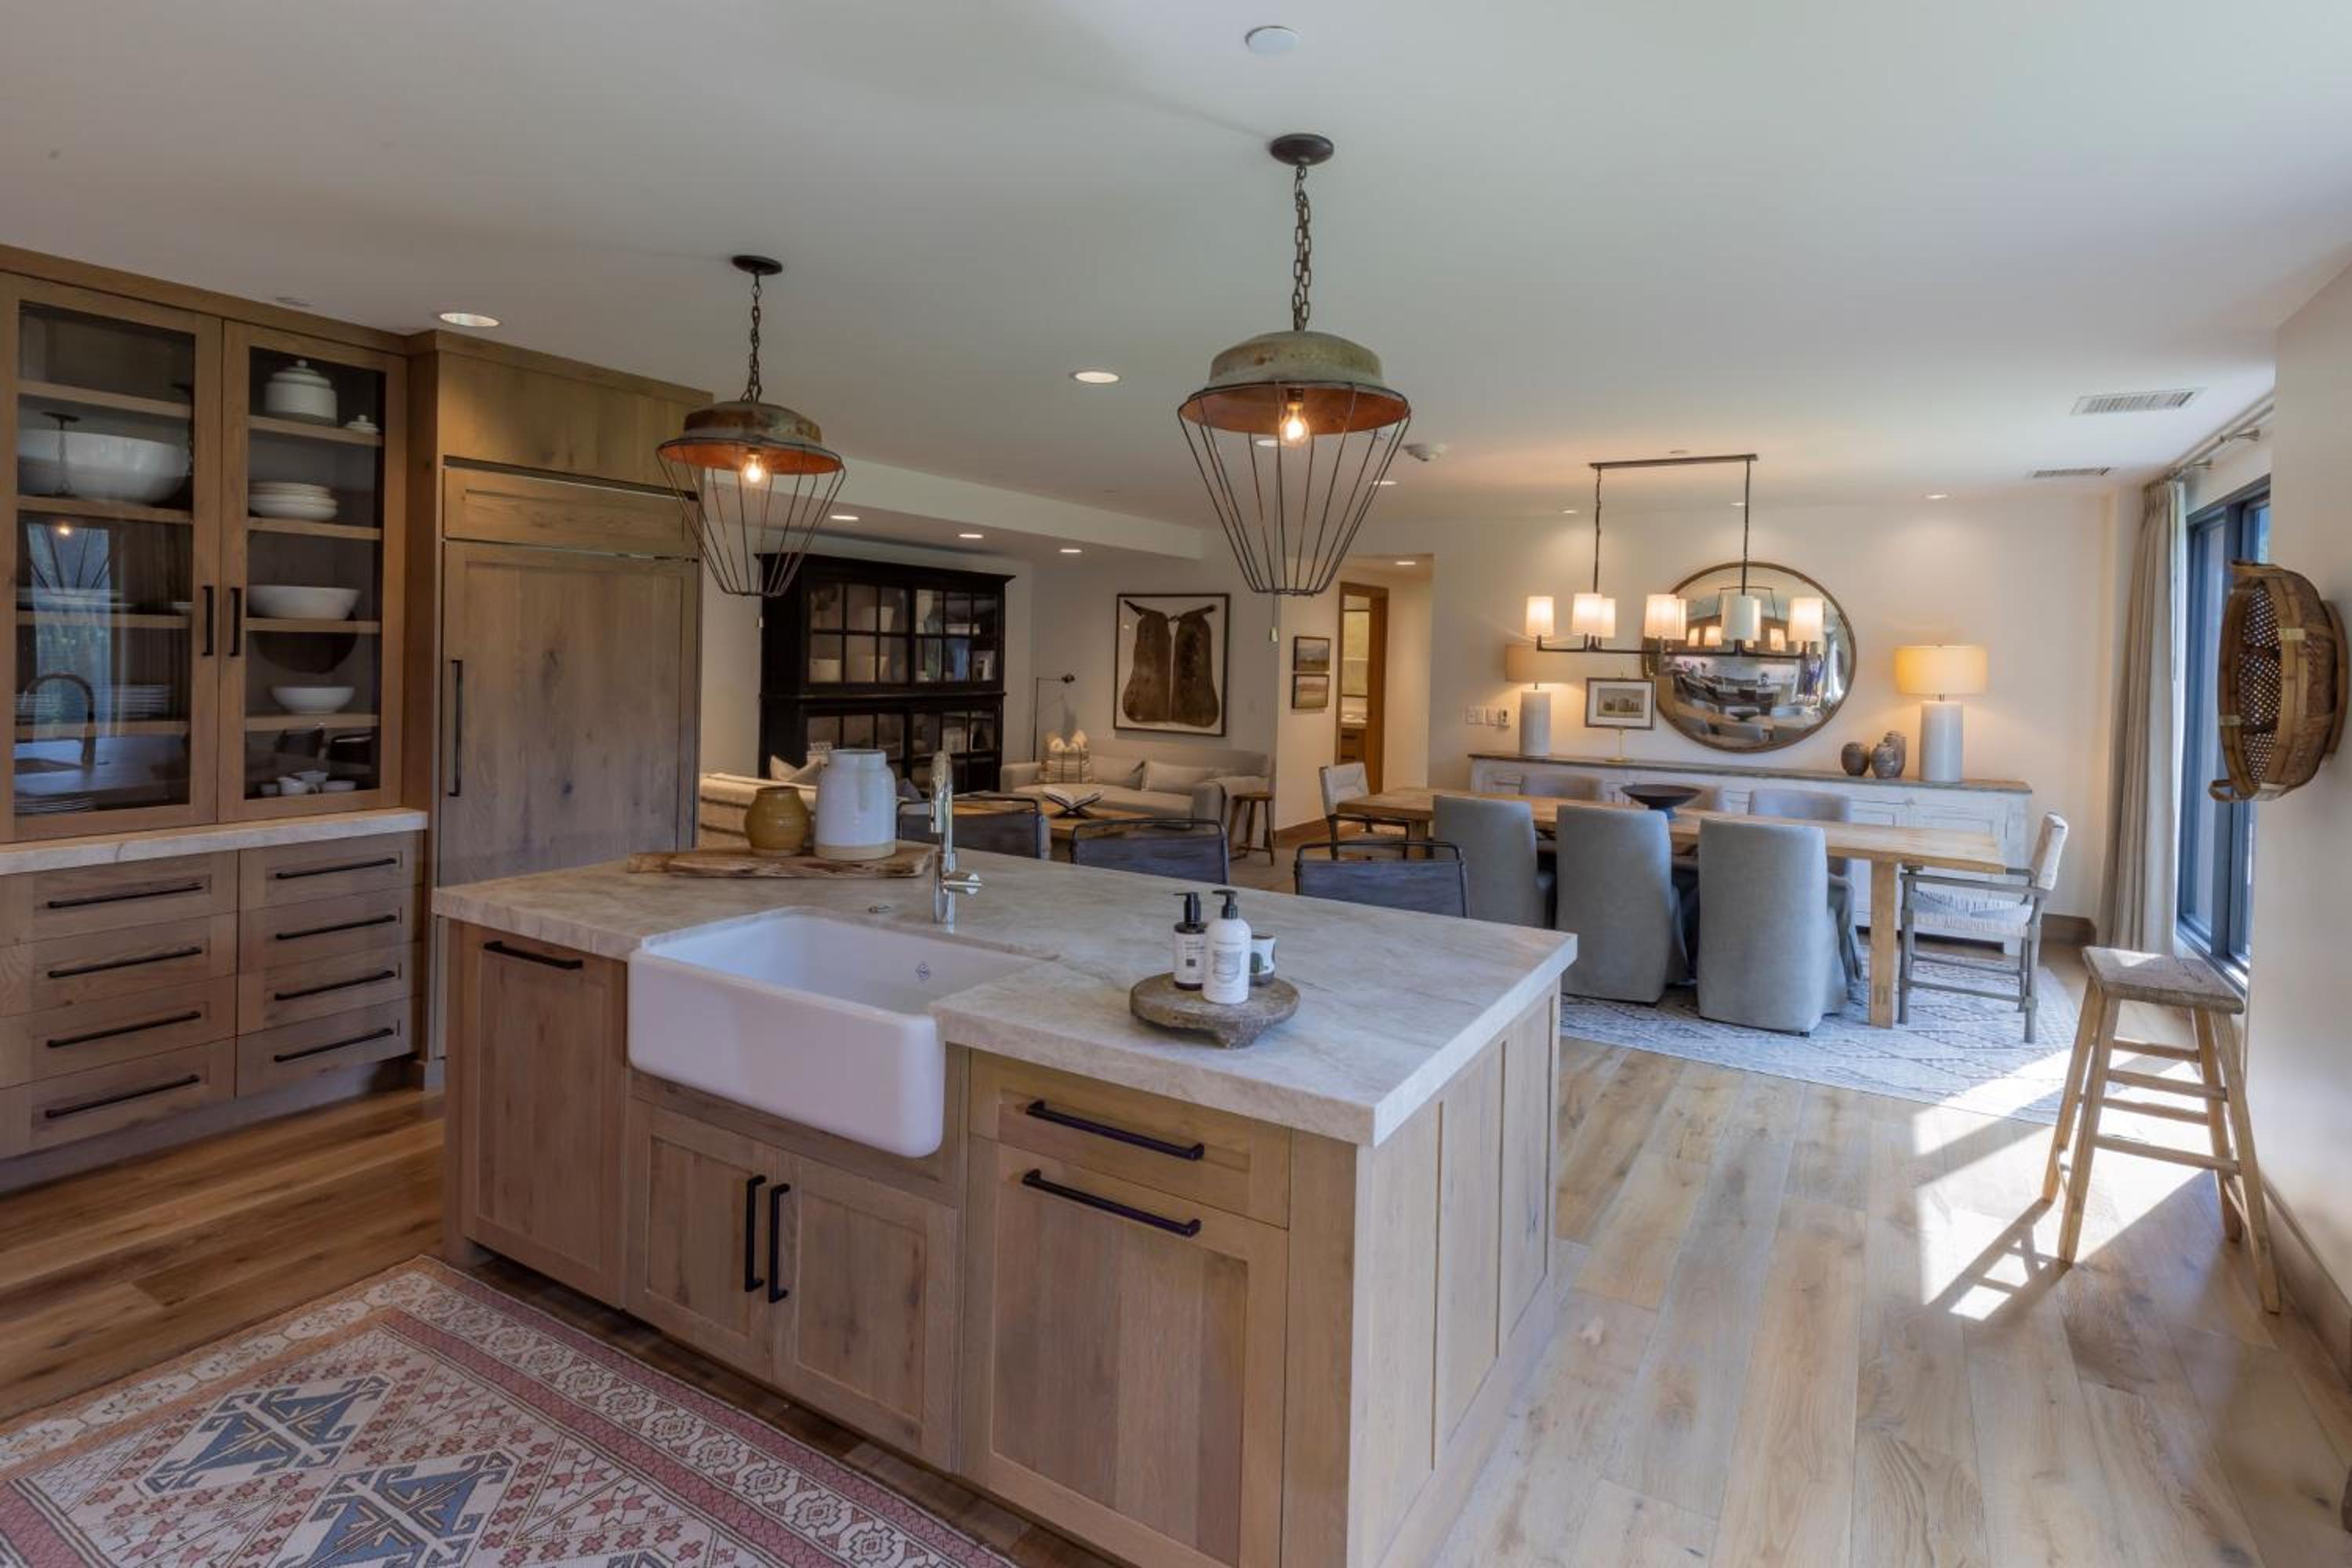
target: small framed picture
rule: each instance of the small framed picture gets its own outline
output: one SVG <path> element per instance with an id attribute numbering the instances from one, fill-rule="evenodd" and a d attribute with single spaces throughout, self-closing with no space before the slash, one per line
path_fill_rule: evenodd
<path id="1" fill-rule="evenodd" d="M 1649 730 L 1654 726 L 1654 688 L 1647 679 L 1591 679 L 1587 683 L 1585 723 L 1588 728 L 1610 728 L 1624 730 Z"/>
<path id="2" fill-rule="evenodd" d="M 1328 709 L 1329 702 L 1330 679 L 1328 674 L 1294 673 L 1292 679 L 1291 706 L 1294 710 L 1318 711 Z"/>
<path id="3" fill-rule="evenodd" d="M 1328 674 L 1330 670 L 1332 639 L 1327 637 L 1314 636 L 1299 636 L 1293 638 L 1293 669 L 1295 674 Z"/>

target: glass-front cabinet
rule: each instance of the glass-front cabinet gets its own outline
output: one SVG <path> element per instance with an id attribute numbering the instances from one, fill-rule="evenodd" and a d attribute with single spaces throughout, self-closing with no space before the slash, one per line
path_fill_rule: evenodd
<path id="1" fill-rule="evenodd" d="M 393 779 L 380 716 L 396 711 L 396 665 L 380 631 L 398 592 L 398 552 L 386 550 L 387 523 L 401 517 L 397 438 L 404 402 L 397 357 L 283 334 L 100 292 L 0 273 L 0 435 L 16 455 L 0 478 L 15 621 L 5 676 L 15 703 L 15 742 L 5 779 L 5 837 L 21 839 L 173 827 L 240 817 L 390 803 Z"/>

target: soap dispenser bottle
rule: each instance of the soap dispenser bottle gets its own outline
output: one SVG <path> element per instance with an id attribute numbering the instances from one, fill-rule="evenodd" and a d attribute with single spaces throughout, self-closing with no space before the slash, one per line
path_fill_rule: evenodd
<path id="1" fill-rule="evenodd" d="M 1238 913 L 1236 891 L 1231 888 L 1215 889 L 1223 900 L 1219 915 L 1207 927 L 1207 973 L 1203 988 L 1204 999 L 1213 1004 L 1237 1005 L 1248 999 L 1251 943 L 1250 928 Z"/>
<path id="2" fill-rule="evenodd" d="M 1194 889 L 1177 895 L 1183 900 L 1182 916 L 1174 927 L 1172 982 L 1180 990 L 1197 991 L 1203 989 L 1207 961 L 1207 927 L 1202 919 L 1201 895 Z"/>

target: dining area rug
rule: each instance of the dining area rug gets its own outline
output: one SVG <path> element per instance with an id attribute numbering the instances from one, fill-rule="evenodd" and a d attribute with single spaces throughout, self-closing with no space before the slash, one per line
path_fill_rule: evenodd
<path id="1" fill-rule="evenodd" d="M 1809 1037 L 1712 1021 L 1698 1015 L 1695 986 L 1675 986 L 1656 1006 L 1561 995 L 1560 1030 L 1564 1037 L 1695 1059 L 1750 1071 L 2048 1124 L 2054 1123 L 2077 1023 L 2075 1002 L 2059 979 L 2045 967 L 2040 971 L 2036 1043 L 2024 1044 L 2022 1015 L 2013 1004 L 1943 993 L 1915 991 L 1908 1023 L 1876 1028 L 1868 1022 L 1866 981 L 1856 984 L 1843 1014 L 1827 1016 Z M 1922 954 L 1922 978 L 1934 978 L 1935 962 Z"/>
<path id="2" fill-rule="evenodd" d="M 416 1568 L 594 1563 L 605 1568 L 759 1568 L 762 1565 L 854 1564 L 874 1568 L 1005 1568 L 1007 1561 L 917 1505 L 751 1416 L 677 1382 L 479 1281 L 424 1258 L 164 1365 L 0 1429 L 0 1564 L 34 1568 L 91 1564 L 215 1568 Z"/>

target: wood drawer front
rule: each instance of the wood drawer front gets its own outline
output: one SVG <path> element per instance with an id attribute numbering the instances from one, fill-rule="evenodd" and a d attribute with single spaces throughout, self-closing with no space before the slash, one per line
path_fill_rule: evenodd
<path id="1" fill-rule="evenodd" d="M 1289 1142 L 1286 1131 L 1231 1114 L 984 1054 L 973 1053 L 970 1098 L 971 1134 L 1043 1154 L 1176 1196 L 1278 1226 L 1288 1224 Z"/>
<path id="2" fill-rule="evenodd" d="M 0 878 L 0 939 L 16 942 L 38 942 L 62 936 L 116 930 L 204 915 L 233 913 L 236 907 L 236 853 L 225 853 L 76 868 Z"/>
<path id="3" fill-rule="evenodd" d="M 415 887 L 399 887 L 382 890 L 262 908 L 247 907 L 239 917 L 239 969 L 266 970 L 316 958 L 414 944 L 419 940 L 418 921 L 420 892 Z"/>
<path id="4" fill-rule="evenodd" d="M 236 981 L 225 975 L 103 999 L 79 1003 L 0 1021 L 0 1082 L 45 1080 L 232 1037 L 236 1032 Z"/>
<path id="5" fill-rule="evenodd" d="M 40 1012 L 86 1001 L 105 1000 L 169 985 L 233 974 L 236 967 L 236 916 L 221 914 L 51 939 L 9 947 L 0 958 L 0 1016 Z"/>
<path id="6" fill-rule="evenodd" d="M 241 1036 L 237 1040 L 236 1093 L 241 1097 L 262 1093 L 326 1072 L 412 1054 L 416 1049 L 418 998 L 413 996 Z"/>
<path id="7" fill-rule="evenodd" d="M 16 1092 L 25 1109 L 20 1144 L 26 1152 L 35 1152 L 178 1114 L 229 1098 L 233 1089 L 236 1045 L 226 1038 L 130 1061 L 104 1066 L 40 1081 Z"/>
<path id="8" fill-rule="evenodd" d="M 698 553 L 694 540 L 686 531 L 678 503 L 668 496 L 596 484 L 453 467 L 443 470 L 445 533 L 449 538 L 528 545 L 600 550 L 690 558 Z"/>
<path id="9" fill-rule="evenodd" d="M 278 846 L 244 851 L 240 857 L 240 905 L 246 910 L 414 886 L 422 880 L 424 860 L 421 834 L 400 833 L 321 842 Z"/>
<path id="10" fill-rule="evenodd" d="M 408 996 L 414 993 L 422 953 L 418 945 L 371 950 L 265 969 L 239 973 L 238 1029 L 249 1034 Z"/>

